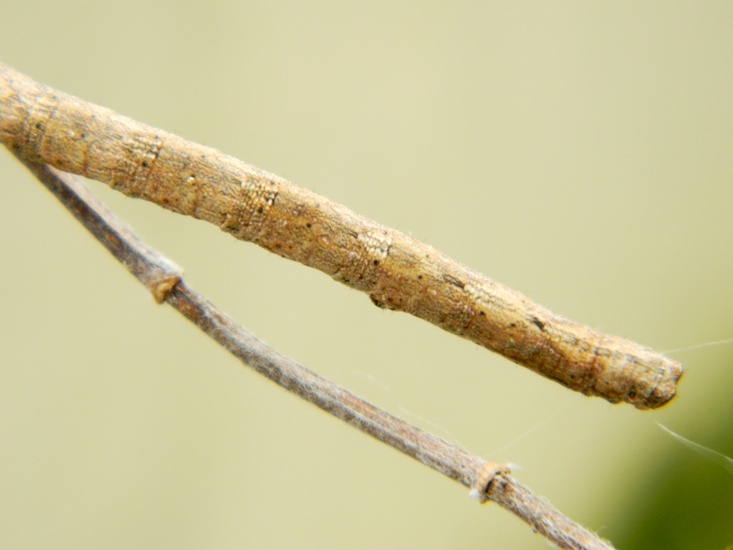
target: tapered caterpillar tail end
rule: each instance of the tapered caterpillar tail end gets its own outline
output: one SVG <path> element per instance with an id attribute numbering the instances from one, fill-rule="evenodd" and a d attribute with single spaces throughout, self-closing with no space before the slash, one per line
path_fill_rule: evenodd
<path id="1" fill-rule="evenodd" d="M 601 396 L 612 402 L 626 402 L 641 410 L 656 409 L 670 402 L 676 396 L 678 383 L 684 371 L 682 364 L 652 350 L 639 346 L 635 352 L 614 353 L 608 358 L 613 367 L 604 371 L 596 379 L 588 394 Z"/>
<path id="2" fill-rule="evenodd" d="M 665 360 L 659 370 L 658 379 L 648 393 L 644 393 L 645 387 L 638 388 L 642 394 L 632 397 L 630 394 L 628 402 L 640 409 L 655 409 L 667 404 L 674 398 L 677 392 L 677 385 L 684 372 L 683 364 L 664 357 Z M 636 397 L 641 397 L 641 399 L 636 399 Z"/>
<path id="3" fill-rule="evenodd" d="M 683 366 L 678 362 L 650 348 L 621 337 L 601 333 L 595 329 L 557 316 L 547 316 L 542 335 L 546 338 L 535 345 L 541 350 L 530 357 L 531 361 L 516 361 L 528 366 L 537 372 L 585 395 L 600 397 L 612 403 L 628 403 L 642 410 L 659 408 L 672 400 L 677 392 L 677 385 L 683 373 Z"/>

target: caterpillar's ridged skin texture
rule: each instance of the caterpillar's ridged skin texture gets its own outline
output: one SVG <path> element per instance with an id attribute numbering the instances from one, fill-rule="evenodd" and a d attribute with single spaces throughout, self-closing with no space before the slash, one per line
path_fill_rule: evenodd
<path id="1" fill-rule="evenodd" d="M 600 396 L 614 403 L 624 401 L 643 409 L 660 407 L 674 397 L 683 370 L 680 364 L 648 348 L 564 318 L 531 301 L 526 296 L 456 262 L 431 247 L 400 232 L 371 221 L 330 200 L 220 152 L 148 126 L 40 84 L 6 66 L 0 65 L 0 141 L 29 159 L 106 183 L 127 195 L 146 199 L 174 211 L 211 222 L 239 239 L 251 241 L 275 253 L 320 270 L 348 286 L 367 293 L 377 306 L 408 312 L 496 352 L 540 374 L 584 394 Z"/>

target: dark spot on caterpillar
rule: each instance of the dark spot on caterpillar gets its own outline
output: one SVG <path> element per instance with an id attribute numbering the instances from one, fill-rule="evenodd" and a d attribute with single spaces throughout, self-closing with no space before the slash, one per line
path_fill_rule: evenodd
<path id="1" fill-rule="evenodd" d="M 309 228 L 313 227 L 312 226 L 312 225 L 309 221 L 307 224 L 306 222 L 306 227 Z"/>
<path id="2" fill-rule="evenodd" d="M 386 308 L 386 304 L 373 295 L 371 295 L 370 298 L 373 304 L 378 307 L 382 309 Z"/>
<path id="3" fill-rule="evenodd" d="M 262 206 L 260 206 L 259 208 L 258 206 L 257 212 L 261 214 L 262 212 L 263 214 L 263 210 L 264 210 Z"/>
<path id="4" fill-rule="evenodd" d="M 531 321 L 534 324 L 542 331 L 544 330 L 545 325 L 542 321 L 535 317 L 532 317 Z"/>
<path id="5" fill-rule="evenodd" d="M 376 266 L 380 264 L 379 260 L 375 259 L 372 263 Z"/>
<path id="6" fill-rule="evenodd" d="M 382 309 L 395 310 L 394 300 L 389 297 L 378 297 L 373 294 L 369 296 L 373 304 Z"/>
<path id="7" fill-rule="evenodd" d="M 418 280 L 422 280 L 423 276 L 422 275 L 418 275 L 417 278 Z"/>
<path id="8" fill-rule="evenodd" d="M 479 311 L 479 315 L 481 316 L 485 316 L 485 312 L 483 311 Z"/>
<path id="9" fill-rule="evenodd" d="M 463 289 L 465 288 L 465 284 L 461 281 L 454 277 L 450 275 L 443 275 L 443 280 L 458 287 L 459 288 Z"/>

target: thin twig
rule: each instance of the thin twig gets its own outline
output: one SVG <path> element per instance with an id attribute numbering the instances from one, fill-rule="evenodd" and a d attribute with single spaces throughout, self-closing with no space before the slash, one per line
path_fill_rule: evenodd
<path id="1" fill-rule="evenodd" d="M 168 303 L 245 364 L 276 383 L 371 436 L 469 488 L 480 502 L 493 501 L 515 514 L 539 533 L 562 548 L 589 550 L 610 550 L 612 546 L 563 515 L 546 500 L 536 496 L 512 477 L 507 466 L 486 461 L 431 434 L 402 421 L 350 393 L 270 348 L 232 320 L 182 280 L 180 271 L 175 265 L 147 246 L 94 197 L 76 178 L 47 166 L 29 161 L 15 154 L 33 173 L 96 238 L 134 275 L 148 287 L 157 301 Z"/>
<path id="2" fill-rule="evenodd" d="M 520 293 L 462 265 L 413 238 L 355 214 L 343 206 L 215 150 L 191 142 L 42 85 L 0 63 L 0 141 L 29 160 L 101 181 L 130 196 L 143 198 L 174 211 L 208 221 L 241 239 L 251 241 L 277 254 L 321 270 L 342 283 L 367 293 L 376 305 L 413 314 L 479 344 L 583 394 L 599 396 L 613 403 L 624 401 L 643 409 L 659 407 L 674 397 L 683 366 L 661 354 L 623 338 L 612 336 L 555 314 Z"/>

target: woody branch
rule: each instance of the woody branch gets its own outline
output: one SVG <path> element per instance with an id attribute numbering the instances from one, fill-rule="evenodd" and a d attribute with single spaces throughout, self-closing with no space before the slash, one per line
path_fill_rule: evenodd
<path id="1" fill-rule="evenodd" d="M 489 462 L 397 418 L 359 398 L 270 348 L 232 320 L 182 280 L 180 271 L 174 264 L 146 245 L 72 176 L 17 156 L 29 169 L 96 238 L 134 275 L 149 288 L 156 301 L 169 304 L 245 364 L 289 391 L 369 435 L 470 489 L 479 502 L 493 501 L 513 513 L 559 547 L 578 550 L 611 550 L 612 546 L 562 514 L 546 500 L 537 496 L 511 476 L 508 466 Z"/>

